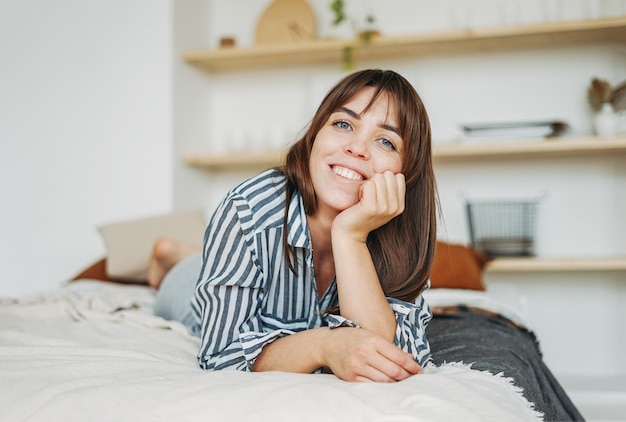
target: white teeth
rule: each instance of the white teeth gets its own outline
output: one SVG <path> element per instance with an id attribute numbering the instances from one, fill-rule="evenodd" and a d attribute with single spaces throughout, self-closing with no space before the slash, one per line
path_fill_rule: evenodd
<path id="1" fill-rule="evenodd" d="M 334 173 L 342 177 L 347 179 L 356 181 L 363 180 L 363 177 L 359 174 L 353 171 L 343 167 L 334 166 L 332 169 Z"/>

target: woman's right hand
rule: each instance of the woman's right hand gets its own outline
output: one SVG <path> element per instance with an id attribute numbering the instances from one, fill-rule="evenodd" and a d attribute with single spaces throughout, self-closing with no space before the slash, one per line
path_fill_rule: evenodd
<path id="1" fill-rule="evenodd" d="M 414 360 L 412 355 L 403 351 L 380 336 L 363 328 L 341 327 L 330 329 L 329 340 L 323 352 L 325 365 L 331 369 L 336 376 L 347 381 L 362 381 L 393 382 L 403 380 L 413 375 L 423 372 L 421 367 Z"/>

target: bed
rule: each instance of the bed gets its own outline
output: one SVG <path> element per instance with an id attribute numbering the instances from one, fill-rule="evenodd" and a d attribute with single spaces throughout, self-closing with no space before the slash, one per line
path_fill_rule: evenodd
<path id="1" fill-rule="evenodd" d="M 331 374 L 248 373 L 233 371 L 203 372 L 195 359 L 200 340 L 190 335 L 181 324 L 158 317 L 152 313 L 156 292 L 147 285 L 105 281 L 93 271 L 106 269 L 101 261 L 56 290 L 28 298 L 0 298 L 0 405 L 3 420 L 44 420 L 257 421 L 486 421 L 581 420 L 581 416 L 542 362 L 535 339 L 516 313 L 491 300 L 482 286 L 469 287 L 458 281 L 473 271 L 479 275 L 484 264 L 469 248 L 459 247 L 473 266 L 470 271 L 453 256 L 452 246 L 438 246 L 436 267 L 455 270 L 446 282 L 433 272 L 433 288 L 427 293 L 435 316 L 427 328 L 433 359 L 422 374 L 393 384 L 343 382 Z M 500 339 L 491 347 L 485 347 L 485 336 Z"/>

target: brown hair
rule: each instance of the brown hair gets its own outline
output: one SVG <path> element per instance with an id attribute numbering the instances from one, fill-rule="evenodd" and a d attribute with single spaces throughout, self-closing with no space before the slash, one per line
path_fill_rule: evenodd
<path id="1" fill-rule="evenodd" d="M 287 179 L 287 191 L 286 206 L 287 210 L 294 192 L 299 191 L 302 196 L 306 215 L 313 215 L 317 207 L 316 198 L 309 171 L 309 158 L 315 138 L 332 113 L 351 100 L 358 92 L 367 87 L 374 87 L 375 91 L 367 108 L 371 106 L 381 94 L 385 93 L 395 102 L 399 132 L 404 142 L 402 170 L 406 180 L 406 192 L 405 211 L 401 214 L 369 234 L 367 242 L 381 285 L 386 296 L 406 301 L 413 301 L 426 286 L 433 260 L 436 237 L 436 221 L 437 195 L 431 156 L 431 133 L 429 119 L 424 106 L 417 92 L 405 78 L 393 71 L 376 69 L 359 71 L 349 75 L 337 83 L 323 99 L 304 136 L 289 149 L 282 169 Z M 295 271 L 292 252 L 287 243 L 287 229 L 283 233 L 285 250 L 291 270 Z M 285 215 L 285 226 L 289 223 Z"/>

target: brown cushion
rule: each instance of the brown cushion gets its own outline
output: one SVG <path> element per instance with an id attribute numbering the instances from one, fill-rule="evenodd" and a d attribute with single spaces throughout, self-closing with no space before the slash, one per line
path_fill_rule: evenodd
<path id="1" fill-rule="evenodd" d="M 90 266 L 72 278 L 72 280 L 85 279 L 92 279 L 106 281 L 112 281 L 106 273 L 106 258 L 103 258 Z"/>
<path id="2" fill-rule="evenodd" d="M 436 245 L 434 262 L 431 274 L 431 288 L 446 288 L 467 289 L 485 291 L 485 286 L 482 278 L 484 266 L 492 259 L 468 246 L 438 241 Z"/>

